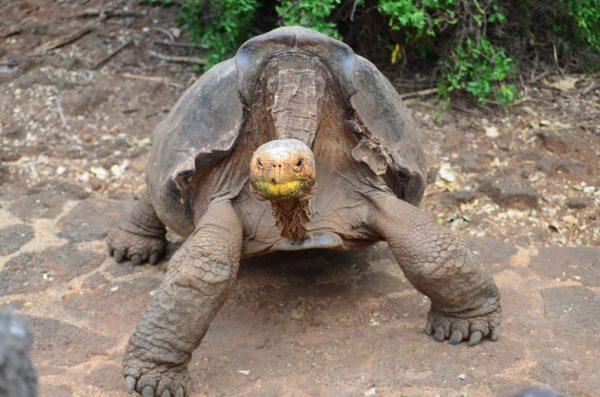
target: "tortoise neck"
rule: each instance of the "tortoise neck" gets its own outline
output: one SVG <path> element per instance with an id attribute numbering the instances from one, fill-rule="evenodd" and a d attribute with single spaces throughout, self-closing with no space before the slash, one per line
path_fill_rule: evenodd
<path id="1" fill-rule="evenodd" d="M 311 147 L 319 125 L 319 117 L 322 109 L 328 73 L 326 67 L 314 56 L 298 51 L 291 51 L 284 56 L 280 56 L 272 60 L 267 67 L 267 88 L 271 95 L 270 113 L 273 129 L 276 139 L 297 139 Z"/>
<path id="2" fill-rule="evenodd" d="M 306 226 L 309 220 L 308 200 L 290 199 L 291 200 L 279 201 L 273 201 L 271 202 L 273 214 L 277 225 L 280 228 L 282 236 L 292 241 L 297 241 L 301 239 L 306 232 Z"/>

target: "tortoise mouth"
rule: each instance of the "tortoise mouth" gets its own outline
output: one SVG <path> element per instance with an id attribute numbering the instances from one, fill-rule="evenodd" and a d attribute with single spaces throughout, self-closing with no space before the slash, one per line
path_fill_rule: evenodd
<path id="1" fill-rule="evenodd" d="M 254 152 L 250 166 L 250 180 L 252 189 L 260 198 L 275 201 L 282 201 L 296 198 L 301 199 L 309 197 L 315 184 L 315 167 L 313 154 L 309 147 L 297 139 L 282 139 L 268 142 L 262 145 Z"/>
<path id="2" fill-rule="evenodd" d="M 256 180 L 252 180 L 252 185 L 254 189 L 262 198 L 276 201 L 280 201 L 304 197 L 308 191 L 306 181 L 296 179 L 288 182 L 277 183 L 267 182 Z"/>

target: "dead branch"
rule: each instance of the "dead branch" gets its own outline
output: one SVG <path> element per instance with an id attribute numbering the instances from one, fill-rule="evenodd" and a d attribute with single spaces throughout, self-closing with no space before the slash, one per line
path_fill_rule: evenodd
<path id="1" fill-rule="evenodd" d="M 153 44 L 157 44 L 174 47 L 189 48 L 197 48 L 204 49 L 208 47 L 198 44 L 183 42 L 181 43 L 172 41 L 164 40 L 155 40 Z"/>
<path id="2" fill-rule="evenodd" d="M 430 89 L 426 89 L 418 91 L 411 92 L 400 95 L 401 98 L 404 99 L 418 97 L 422 97 L 432 95 L 438 93 L 438 88 L 428 88 Z"/>
<path id="3" fill-rule="evenodd" d="M 110 53 L 95 64 L 92 67 L 93 71 L 100 68 L 116 55 L 120 52 L 127 47 L 132 44 L 133 40 L 129 39 L 114 50 L 110 52 Z"/>
<path id="4" fill-rule="evenodd" d="M 64 115 L 60 100 L 60 99 L 57 95 L 55 98 L 56 108 L 64 128 L 67 130 L 69 130 L 69 126 Z"/>
<path id="5" fill-rule="evenodd" d="M 20 26 L 13 29 L 12 29 L 5 33 L 0 36 L 3 38 L 8 38 L 17 35 L 21 34 L 22 30 L 22 27 Z"/>
<path id="6" fill-rule="evenodd" d="M 141 17 L 145 15 L 141 12 L 129 10 L 128 11 L 114 10 L 87 9 L 73 17 L 78 18 L 90 18 L 103 16 L 106 18 L 120 18 L 137 17 Z"/>
<path id="7" fill-rule="evenodd" d="M 34 54 L 42 54 L 48 51 L 62 47 L 76 41 L 95 30 L 99 26 L 99 22 L 93 22 L 82 27 L 75 31 L 63 36 L 57 38 L 41 45 L 34 51 Z"/>
<path id="8" fill-rule="evenodd" d="M 179 88 L 183 86 L 174 82 L 165 77 L 159 76 L 148 76 L 136 74 L 126 72 L 121 75 L 126 78 L 132 79 L 152 82 L 161 83 L 175 87 Z"/>
<path id="9" fill-rule="evenodd" d="M 581 91 L 581 95 L 585 95 L 594 90 L 600 86 L 600 83 L 597 81 L 593 81 L 591 84 L 586 87 Z"/>
<path id="10" fill-rule="evenodd" d="M 153 57 L 167 62 L 192 64 L 201 65 L 205 64 L 206 62 L 204 59 L 196 57 L 177 56 L 173 56 L 160 53 L 156 52 L 152 50 L 148 50 L 148 53 Z"/>
<path id="11" fill-rule="evenodd" d="M 535 83 L 546 76 L 551 72 L 547 70 L 548 71 L 545 71 L 539 75 L 535 77 L 532 77 L 529 82 L 531 84 Z"/>

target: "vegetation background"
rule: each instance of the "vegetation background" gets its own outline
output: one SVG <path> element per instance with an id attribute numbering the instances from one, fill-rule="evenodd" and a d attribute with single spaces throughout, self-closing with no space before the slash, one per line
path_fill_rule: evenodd
<path id="1" fill-rule="evenodd" d="M 146 3 L 163 7 L 178 6 L 180 23 L 192 41 L 204 47 L 204 69 L 232 55 L 247 38 L 280 26 L 299 25 L 312 28 L 347 42 L 359 53 L 373 61 L 391 77 L 409 76 L 420 81 L 423 87 L 437 87 L 437 91 L 445 100 L 455 93 L 467 93 L 479 103 L 506 105 L 518 98 L 525 79 L 550 68 L 558 69 L 560 73 L 586 72 L 595 74 L 600 68 L 600 0 L 535 0 L 513 1 L 480 0 L 206 0 L 141 0 Z"/>

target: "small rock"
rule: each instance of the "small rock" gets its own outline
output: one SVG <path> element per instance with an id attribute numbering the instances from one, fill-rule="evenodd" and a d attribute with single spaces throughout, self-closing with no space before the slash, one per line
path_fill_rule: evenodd
<path id="1" fill-rule="evenodd" d="M 300 320 L 304 317 L 304 313 L 303 310 L 299 309 L 293 309 L 290 314 L 290 317 L 296 320 Z"/>
<path id="2" fill-rule="evenodd" d="M 14 124 L 6 127 L 1 130 L 1 135 L 8 138 L 13 139 L 19 139 L 23 137 L 24 137 L 25 130 L 24 130 L 23 126 L 22 126 L 18 124 Z"/>
<path id="3" fill-rule="evenodd" d="M 370 319 L 369 323 L 369 327 L 376 327 L 380 325 L 380 324 L 377 320 L 373 319 Z"/>
<path id="4" fill-rule="evenodd" d="M 485 127 L 485 135 L 488 137 L 493 139 L 499 137 L 500 135 L 499 131 L 498 130 L 495 126 L 488 126 L 490 127 Z"/>
<path id="5" fill-rule="evenodd" d="M 375 396 L 376 394 L 376 388 L 375 386 L 371 387 L 371 388 L 364 392 L 364 396 Z"/>
<path id="6" fill-rule="evenodd" d="M 91 167 L 90 169 L 90 173 L 97 177 L 97 178 L 101 180 L 105 180 L 108 176 L 109 175 L 107 170 L 105 168 L 101 167 Z"/>
<path id="7" fill-rule="evenodd" d="M 62 101 L 62 105 L 66 114 L 71 116 L 84 115 L 97 108 L 108 99 L 111 92 L 108 88 L 108 84 L 103 84 L 96 87 L 90 87 L 80 88 L 76 90 L 70 90 L 64 93 L 64 96 Z"/>
<path id="8" fill-rule="evenodd" d="M 93 177 L 89 179 L 90 186 L 92 189 L 92 190 L 96 191 L 102 188 L 102 184 L 101 180 L 95 177 Z"/>
<path id="9" fill-rule="evenodd" d="M 561 229 L 559 224 L 553 221 L 548 224 L 548 227 L 551 231 L 559 233 L 561 232 Z"/>
<path id="10" fill-rule="evenodd" d="M 249 376 L 251 372 L 250 370 L 238 370 L 238 374 L 239 373 L 245 376 Z"/>
<path id="11" fill-rule="evenodd" d="M 117 178 L 121 178 L 123 175 L 123 169 L 120 165 L 116 164 L 115 164 L 111 166 L 110 170 L 114 177 L 115 176 Z"/>
<path id="12" fill-rule="evenodd" d="M 477 194 L 473 191 L 462 190 L 458 190 L 458 191 L 451 192 L 448 194 L 448 198 L 458 203 L 466 203 L 470 202 L 474 200 Z"/>
<path id="13" fill-rule="evenodd" d="M 466 379 L 466 376 L 468 376 L 464 373 L 462 373 L 458 375 L 458 379 L 462 380 Z"/>
<path id="14" fill-rule="evenodd" d="M 574 225 L 578 223 L 578 219 L 575 217 L 571 215 L 565 215 L 563 218 L 563 220 L 564 222 L 569 224 Z"/>
<path id="15" fill-rule="evenodd" d="M 567 207 L 574 209 L 581 209 L 586 207 L 590 204 L 588 200 L 584 198 L 580 197 L 571 197 L 567 199 L 566 203 Z"/>
<path id="16" fill-rule="evenodd" d="M 537 208 L 540 197 L 539 193 L 529 185 L 525 183 L 521 180 L 510 176 L 500 177 L 496 175 L 485 177 L 479 184 L 478 190 L 487 195 L 495 202 L 500 205 L 511 207 L 524 207 Z"/>
<path id="17" fill-rule="evenodd" d="M 438 173 L 441 179 L 447 182 L 455 182 L 456 180 L 456 173 L 451 169 L 450 164 L 446 163 L 442 163 Z"/>

